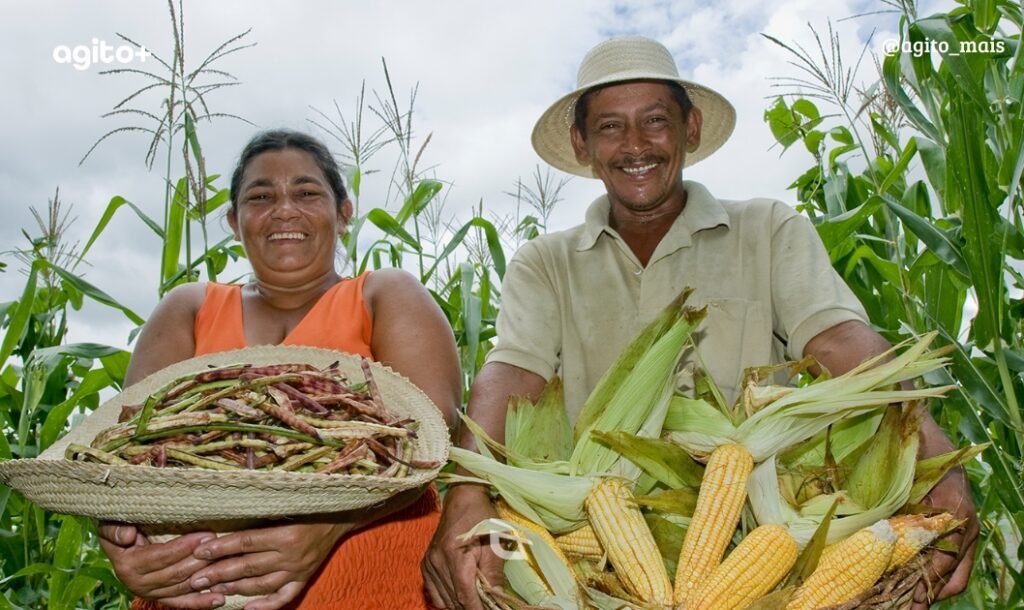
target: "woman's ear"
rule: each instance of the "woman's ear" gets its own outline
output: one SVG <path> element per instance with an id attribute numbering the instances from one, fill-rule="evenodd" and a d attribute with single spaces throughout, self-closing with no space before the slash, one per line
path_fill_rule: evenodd
<path id="1" fill-rule="evenodd" d="M 339 235 L 344 235 L 347 231 L 348 225 L 354 212 L 354 207 L 352 201 L 346 197 L 341 203 L 338 209 L 339 223 L 339 230 L 338 228 Z"/>
<path id="2" fill-rule="evenodd" d="M 227 221 L 231 229 L 234 236 L 235 240 L 241 241 L 241 237 L 238 228 L 238 224 L 235 205 L 232 205 L 227 213 Z"/>

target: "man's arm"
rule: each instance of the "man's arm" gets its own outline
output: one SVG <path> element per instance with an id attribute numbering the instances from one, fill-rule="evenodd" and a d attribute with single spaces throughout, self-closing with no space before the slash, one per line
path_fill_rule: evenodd
<path id="1" fill-rule="evenodd" d="M 935 507 L 944 509 L 967 521 L 959 542 L 959 551 L 954 557 L 944 553 L 936 553 L 931 566 L 930 582 L 934 583 L 937 593 L 930 598 L 926 584 L 922 583 L 916 592 L 912 610 L 926 610 L 931 602 L 958 594 L 966 588 L 974 558 L 974 552 L 979 526 L 967 479 L 962 467 L 950 471 L 928 495 L 924 501 Z M 889 349 L 891 345 L 879 334 L 861 321 L 847 321 L 832 327 L 816 335 L 806 345 L 804 354 L 812 356 L 834 376 L 841 375 L 868 359 Z M 954 446 L 924 407 L 920 409 L 921 417 L 919 459 L 952 451 Z"/>
<path id="2" fill-rule="evenodd" d="M 422 564 L 422 569 L 432 603 L 439 608 L 450 609 L 483 610 L 475 585 L 478 569 L 490 584 L 499 585 L 503 582 L 502 562 L 483 542 L 463 543 L 457 538 L 482 520 L 496 516 L 485 487 L 471 484 L 460 484 L 450 487 L 446 494 L 440 523 Z M 541 376 L 515 366 L 499 362 L 485 364 L 474 381 L 466 414 L 482 427 L 494 439 L 503 442 L 508 398 L 514 395 L 524 396 L 536 401 L 546 382 Z M 471 433 L 464 426 L 460 431 L 459 446 L 472 450 L 477 447 Z"/>

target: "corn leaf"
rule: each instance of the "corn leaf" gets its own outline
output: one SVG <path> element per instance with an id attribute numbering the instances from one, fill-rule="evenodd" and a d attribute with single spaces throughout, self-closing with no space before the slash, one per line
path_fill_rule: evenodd
<path id="1" fill-rule="evenodd" d="M 954 451 L 924 459 L 918 462 L 916 466 L 913 484 L 908 502 L 912 504 L 919 504 L 930 491 L 943 477 L 950 469 L 963 465 L 971 461 L 991 445 L 991 442 L 962 448 Z"/>
<path id="2" fill-rule="evenodd" d="M 653 494 L 633 497 L 636 504 L 642 507 L 652 509 L 661 513 L 668 513 L 691 517 L 695 508 L 697 500 L 697 490 L 683 488 L 666 490 Z"/>
<path id="3" fill-rule="evenodd" d="M 828 531 L 834 515 L 837 505 L 833 504 L 831 508 L 824 514 L 821 522 L 806 545 L 801 551 L 785 582 L 785 586 L 799 586 L 811 575 L 817 566 L 822 552 L 827 545 Z"/>
<path id="4" fill-rule="evenodd" d="M 638 466 L 657 480 L 672 489 L 682 488 L 699 489 L 703 475 L 703 468 L 684 450 L 674 443 L 655 438 L 644 438 L 624 432 L 595 432 L 591 436 Z"/>
<path id="5" fill-rule="evenodd" d="M 675 574 L 678 559 L 687 528 L 679 522 L 671 520 L 664 515 L 646 514 L 645 519 L 661 555 L 668 574 Z"/>

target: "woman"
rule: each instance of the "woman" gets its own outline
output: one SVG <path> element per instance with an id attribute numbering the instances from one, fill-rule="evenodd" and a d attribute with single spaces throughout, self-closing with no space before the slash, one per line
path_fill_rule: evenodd
<path id="1" fill-rule="evenodd" d="M 381 270 L 345 279 L 334 269 L 336 246 L 353 212 L 337 166 L 326 147 L 308 135 L 287 131 L 271 131 L 256 136 L 245 148 L 232 178 L 229 225 L 246 250 L 255 280 L 242 286 L 187 284 L 173 289 L 159 304 L 140 334 L 125 380 L 129 385 L 168 365 L 201 354 L 263 344 L 287 344 L 331 348 L 369 356 L 411 379 L 441 409 L 450 427 L 454 424 L 460 399 L 459 364 L 452 332 L 440 309 L 417 279 L 398 269 Z M 100 529 L 101 543 L 121 581 L 140 598 L 132 606 L 137 609 L 167 605 L 184 608 L 212 608 L 223 604 L 225 594 L 262 596 L 247 603 L 246 610 L 275 610 L 279 608 L 427 608 L 419 564 L 438 520 L 437 492 L 432 488 L 420 496 L 404 494 L 371 511 L 353 512 L 232 533 L 218 538 L 207 532 L 195 532 L 163 544 L 151 544 L 131 525 L 104 524 Z"/>

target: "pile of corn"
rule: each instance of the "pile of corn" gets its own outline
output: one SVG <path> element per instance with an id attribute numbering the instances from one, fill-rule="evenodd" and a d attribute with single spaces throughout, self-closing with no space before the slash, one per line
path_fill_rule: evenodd
<path id="1" fill-rule="evenodd" d="M 947 513 L 932 515 L 910 513 L 946 470 L 977 455 L 969 450 L 917 463 L 917 401 L 942 395 L 948 388 L 898 390 L 899 383 L 944 366 L 945 358 L 926 348 L 932 337 L 868 362 L 840 378 L 820 380 L 800 388 L 766 386 L 758 382 L 761 371 L 753 371 L 737 406 L 725 406 L 707 378 L 700 398 L 676 395 L 673 386 L 674 371 L 703 313 L 682 307 L 684 293 L 631 344 L 594 391 L 573 429 L 566 418 L 556 378 L 535 405 L 516 399 L 510 405 L 504 446 L 467 419 L 481 453 L 452 449 L 452 459 L 475 476 L 448 475 L 448 481 L 485 483 L 493 488 L 498 518 L 479 523 L 466 537 L 499 536 L 519 543 L 504 565 L 508 592 L 490 588 L 492 608 L 661 608 L 696 610 L 809 610 L 849 602 L 961 523 Z"/>
<path id="2" fill-rule="evenodd" d="M 364 382 L 350 383 L 341 371 L 331 366 L 321 370 L 306 364 L 284 364 L 260 367 L 237 365 L 208 370 L 175 379 L 147 398 L 143 404 L 124 408 L 120 423 L 100 432 L 88 447 L 74 444 L 68 446 L 67 459 L 104 463 L 231 470 L 290 471 L 329 474 L 356 474 L 404 477 L 414 468 L 432 468 L 436 463 L 412 459 L 416 422 L 398 418 L 386 410 L 367 361 L 363 361 Z"/>

